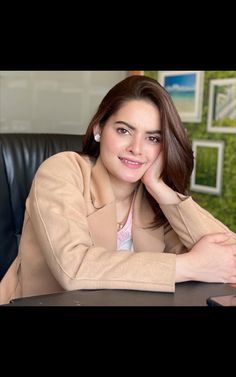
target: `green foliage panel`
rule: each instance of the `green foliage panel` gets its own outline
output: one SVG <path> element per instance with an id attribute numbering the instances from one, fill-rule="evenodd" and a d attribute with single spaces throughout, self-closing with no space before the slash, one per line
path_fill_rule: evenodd
<path id="1" fill-rule="evenodd" d="M 216 186 L 217 166 L 217 150 L 216 148 L 212 148 L 204 147 L 205 148 L 198 147 L 198 149 L 197 153 L 198 157 L 196 163 L 196 176 L 195 183 L 198 185 L 203 185 L 207 186 L 214 187 Z M 210 169 L 211 166 L 213 166 L 213 169 Z"/>
<path id="2" fill-rule="evenodd" d="M 236 77 L 236 71 L 204 71 L 204 87 L 203 108 L 202 119 L 200 123 L 184 123 L 188 133 L 190 140 L 207 140 L 224 141 L 224 157 L 223 166 L 222 189 L 221 195 L 214 195 L 203 193 L 199 193 L 192 191 L 190 192 L 192 196 L 202 207 L 206 209 L 226 225 L 233 231 L 236 232 L 236 134 L 217 133 L 209 132 L 207 130 L 208 103 L 209 99 L 209 88 L 210 80 L 214 79 L 229 78 Z M 145 71 L 145 75 L 157 79 L 158 77 L 158 71 Z M 235 126 L 233 123 L 231 126 Z"/>

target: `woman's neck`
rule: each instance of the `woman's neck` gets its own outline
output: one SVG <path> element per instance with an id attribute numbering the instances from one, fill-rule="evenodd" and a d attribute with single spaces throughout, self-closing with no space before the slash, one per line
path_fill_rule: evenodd
<path id="1" fill-rule="evenodd" d="M 122 182 L 118 181 L 112 177 L 110 177 L 111 179 L 111 184 L 113 189 L 114 195 L 116 199 L 116 202 L 123 202 L 130 199 L 132 196 L 139 182 L 132 183 L 126 182 Z"/>

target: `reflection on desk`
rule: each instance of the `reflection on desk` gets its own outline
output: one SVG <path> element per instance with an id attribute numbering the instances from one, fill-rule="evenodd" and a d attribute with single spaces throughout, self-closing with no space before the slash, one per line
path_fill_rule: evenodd
<path id="1" fill-rule="evenodd" d="M 214 296 L 232 294 L 236 294 L 236 288 L 233 287 L 227 284 L 218 284 L 195 282 L 188 282 L 186 283 L 180 283 L 176 284 L 176 289 L 175 293 L 150 292 L 142 291 L 120 290 L 80 290 L 68 291 L 46 295 L 35 296 L 18 299 L 13 300 L 11 303 L 4 306 L 88 306 L 208 306 L 206 301 L 209 296 Z"/>

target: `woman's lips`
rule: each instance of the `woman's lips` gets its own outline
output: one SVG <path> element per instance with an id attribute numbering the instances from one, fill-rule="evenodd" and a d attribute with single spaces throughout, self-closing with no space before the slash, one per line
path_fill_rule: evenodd
<path id="1" fill-rule="evenodd" d="M 127 167 L 131 169 L 138 169 L 144 164 L 141 162 L 132 160 L 125 158 L 123 158 L 119 157 L 120 161 Z"/>

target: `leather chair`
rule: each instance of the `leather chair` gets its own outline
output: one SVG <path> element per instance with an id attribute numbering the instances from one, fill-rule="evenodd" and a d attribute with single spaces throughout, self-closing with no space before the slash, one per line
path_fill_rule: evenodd
<path id="1" fill-rule="evenodd" d="M 56 153 L 67 150 L 82 151 L 82 135 L 54 134 L 0 134 L 0 280 L 1 280 L 18 253 L 18 247 L 22 229 L 25 207 L 25 202 L 29 192 L 33 178 L 40 164 L 47 158 Z"/>

